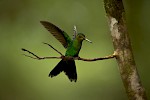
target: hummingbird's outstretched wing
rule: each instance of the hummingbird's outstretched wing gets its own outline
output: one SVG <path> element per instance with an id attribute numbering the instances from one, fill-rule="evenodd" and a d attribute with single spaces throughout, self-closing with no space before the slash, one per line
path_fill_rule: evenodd
<path id="1" fill-rule="evenodd" d="M 69 44 L 72 40 L 71 39 L 66 32 L 63 31 L 59 28 L 53 24 L 49 22 L 45 21 L 40 21 L 43 26 L 57 39 L 65 48 L 67 48 Z"/>

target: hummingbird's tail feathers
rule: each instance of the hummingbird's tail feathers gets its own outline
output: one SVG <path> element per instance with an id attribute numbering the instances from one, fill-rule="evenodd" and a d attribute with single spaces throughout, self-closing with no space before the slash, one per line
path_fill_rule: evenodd
<path id="1" fill-rule="evenodd" d="M 76 82 L 77 80 L 77 74 L 76 70 L 75 61 L 73 60 L 64 61 L 66 62 L 66 65 L 64 66 L 64 70 L 63 70 L 68 77 L 71 82 L 73 81 Z"/>
<path id="2" fill-rule="evenodd" d="M 68 77 L 71 82 L 73 81 L 76 82 L 77 80 L 77 76 L 75 62 L 74 60 L 66 60 L 68 61 L 61 60 L 51 72 L 50 71 L 49 77 L 53 77 L 58 75 L 60 72 L 64 71 L 65 73 Z"/>
<path id="3" fill-rule="evenodd" d="M 55 68 L 49 73 L 49 77 L 53 77 L 58 75 L 59 73 L 63 71 L 63 67 L 62 64 L 63 66 L 65 62 L 62 60 L 55 66 L 57 67 L 53 67 Z"/>

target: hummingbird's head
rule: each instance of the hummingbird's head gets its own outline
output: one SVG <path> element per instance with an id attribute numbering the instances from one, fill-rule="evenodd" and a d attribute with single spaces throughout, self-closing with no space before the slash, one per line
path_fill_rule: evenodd
<path id="1" fill-rule="evenodd" d="M 88 40 L 83 33 L 79 33 L 77 34 L 77 38 L 80 42 L 81 41 L 85 40 L 91 43 L 93 42 L 89 40 Z"/>

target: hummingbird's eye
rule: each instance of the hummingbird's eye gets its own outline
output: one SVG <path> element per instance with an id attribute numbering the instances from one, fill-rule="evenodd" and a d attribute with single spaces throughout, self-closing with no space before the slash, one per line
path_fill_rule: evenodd
<path id="1" fill-rule="evenodd" d="M 80 39 L 84 39 L 84 36 L 79 36 Z"/>
<path id="2" fill-rule="evenodd" d="M 80 38 L 82 38 L 81 34 L 79 37 Z"/>
<path id="3" fill-rule="evenodd" d="M 83 40 L 85 39 L 85 35 L 81 33 L 78 33 L 78 37 L 77 35 L 78 39 Z"/>

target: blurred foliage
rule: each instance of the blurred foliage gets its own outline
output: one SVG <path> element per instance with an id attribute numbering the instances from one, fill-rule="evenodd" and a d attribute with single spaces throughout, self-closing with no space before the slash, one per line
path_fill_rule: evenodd
<path id="1" fill-rule="evenodd" d="M 48 32 L 39 22 L 41 20 L 46 20 L 51 22 L 57 25 L 65 31 L 72 37 L 73 31 L 73 25 L 77 25 L 78 32 L 83 32 L 89 39 L 93 41 L 93 44 L 90 44 L 84 41 L 80 55 L 82 57 L 89 58 L 98 57 L 102 57 L 113 53 L 113 48 L 112 41 L 110 35 L 104 8 L 103 5 L 103 0 L 95 0 L 91 1 L 83 0 L 42 0 L 44 1 L 36 0 L 0 0 L 0 43 L 1 47 L 0 52 L 0 100 L 125 100 L 127 99 L 126 95 L 120 76 L 118 69 L 118 65 L 114 59 L 89 63 L 88 62 L 76 61 L 77 70 L 78 74 L 78 79 L 77 83 L 71 83 L 66 76 L 62 73 L 56 77 L 52 79 L 48 77 L 49 72 L 52 70 L 59 61 L 60 60 L 46 60 L 40 61 L 31 59 L 23 56 L 22 53 L 21 48 L 25 48 L 32 51 L 41 56 L 60 56 L 50 48 L 42 44 L 42 42 L 48 42 L 63 53 L 65 53 L 65 49 L 61 49 L 64 47 Z M 131 39 L 136 62 L 141 79 L 144 86 L 147 92 L 148 97 L 150 97 L 150 82 L 149 78 L 150 63 L 149 61 L 150 57 L 149 53 L 150 49 L 149 43 L 150 29 L 150 15 L 149 8 L 150 0 L 127 0 L 124 1 L 126 12 L 128 29 L 130 34 Z"/>

